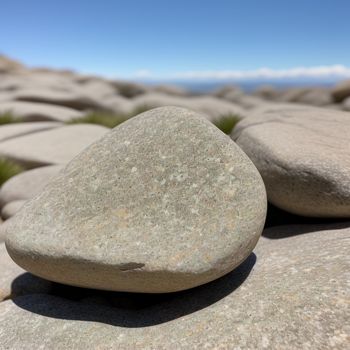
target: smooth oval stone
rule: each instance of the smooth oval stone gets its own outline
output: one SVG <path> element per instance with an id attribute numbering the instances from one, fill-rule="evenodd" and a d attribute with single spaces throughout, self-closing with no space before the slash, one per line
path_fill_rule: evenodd
<path id="1" fill-rule="evenodd" d="M 26 201 L 24 200 L 17 200 L 7 203 L 1 210 L 1 218 L 4 220 L 6 220 L 10 218 L 16 214 L 23 206 Z"/>
<path id="2" fill-rule="evenodd" d="M 62 166 L 58 165 L 52 165 L 50 166 L 45 166 L 23 172 L 17 175 L 12 177 L 3 184 L 0 189 L 0 207 L 4 206 L 8 203 L 19 200 L 27 200 L 32 198 L 43 189 L 53 176 L 54 176 L 61 170 Z"/>
<path id="3" fill-rule="evenodd" d="M 178 291 L 206 283 L 228 273 L 245 259 L 255 246 L 263 228 L 266 215 L 266 193 L 261 177 L 252 163 L 234 142 L 202 116 L 185 109 L 174 107 L 165 107 L 152 110 L 133 118 L 114 129 L 89 147 L 68 164 L 66 168 L 45 187 L 44 191 L 27 203 L 7 227 L 7 248 L 13 259 L 25 269 L 43 278 L 72 285 L 109 290 L 156 293 Z"/>
<path id="4" fill-rule="evenodd" d="M 272 104 L 257 110 L 249 117 L 239 122 L 233 130 L 232 137 L 250 158 L 258 169 L 264 180 L 269 201 L 276 206 L 284 210 L 301 216 L 333 218 L 343 218 L 350 217 L 350 113 L 327 109 L 289 104 Z"/>

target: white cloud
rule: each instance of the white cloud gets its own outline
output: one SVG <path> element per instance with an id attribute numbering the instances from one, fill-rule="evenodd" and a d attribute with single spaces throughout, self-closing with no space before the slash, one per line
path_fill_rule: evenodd
<path id="1" fill-rule="evenodd" d="M 181 80 L 179 79 L 188 80 L 248 80 L 271 79 L 284 79 L 307 78 L 350 78 L 350 68 L 343 65 L 333 65 L 331 66 L 299 67 L 281 70 L 268 68 L 262 68 L 254 70 L 227 70 L 197 71 L 191 71 L 177 72 L 167 75 L 156 75 L 148 70 L 142 70 L 135 73 L 134 76 L 140 78 L 164 79 Z"/>
<path id="2" fill-rule="evenodd" d="M 139 70 L 135 72 L 134 71 L 133 77 L 138 78 L 151 78 L 153 77 L 153 73 L 150 70 L 146 69 L 142 69 L 140 70 Z"/>
<path id="3" fill-rule="evenodd" d="M 268 68 L 261 68 L 256 70 L 246 71 L 233 70 L 223 71 L 208 71 L 196 72 L 196 71 L 181 73 L 177 74 L 179 78 L 202 79 L 238 79 L 236 80 L 245 79 L 267 79 L 306 78 L 319 78 L 333 76 L 350 76 L 350 68 L 340 65 L 336 65 L 332 66 L 306 67 L 300 67 L 281 70 L 276 70 Z"/>

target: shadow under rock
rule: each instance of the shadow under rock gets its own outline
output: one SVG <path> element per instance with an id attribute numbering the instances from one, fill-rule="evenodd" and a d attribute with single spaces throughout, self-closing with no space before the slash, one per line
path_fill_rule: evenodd
<path id="1" fill-rule="evenodd" d="M 345 222 L 350 219 L 332 218 L 325 218 L 305 217 L 290 213 L 279 208 L 268 202 L 268 207 L 266 220 L 265 225 L 265 229 L 271 227 L 289 225 L 301 225 L 305 224 L 308 225 L 316 225 L 321 224 L 325 225 L 334 223 Z"/>
<path id="2" fill-rule="evenodd" d="M 324 223 L 310 224 L 295 224 L 279 226 L 272 227 L 268 228 L 263 231 L 263 236 L 270 239 L 281 239 L 290 237 L 319 231 L 334 230 L 350 228 L 350 221 L 333 222 L 329 222 Z"/>
<path id="3" fill-rule="evenodd" d="M 110 292 L 73 287 L 55 284 L 51 296 L 31 295 L 14 299 L 13 302 L 19 307 L 34 313 L 48 317 L 59 319 L 93 321 L 123 327 L 133 328 L 153 326 L 173 320 L 203 309 L 219 301 L 236 290 L 247 278 L 256 262 L 256 255 L 252 252 L 247 259 L 233 271 L 216 280 L 201 286 L 184 291 L 171 293 L 157 294 L 130 293 L 120 292 Z M 23 275 L 16 278 L 22 279 Z"/>
<path id="4" fill-rule="evenodd" d="M 51 291 L 51 287 L 52 283 L 46 280 L 31 274 L 32 273 L 23 273 L 23 274 L 14 279 L 11 285 L 11 293 L 8 299 L 12 299 L 17 297 L 26 295 L 30 294 L 43 293 L 48 293 Z"/>

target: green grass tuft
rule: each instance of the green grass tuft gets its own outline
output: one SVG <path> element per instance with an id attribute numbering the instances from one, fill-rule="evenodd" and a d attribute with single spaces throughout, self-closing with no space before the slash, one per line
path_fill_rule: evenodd
<path id="1" fill-rule="evenodd" d="M 109 128 L 113 128 L 117 126 L 127 120 L 137 115 L 150 109 L 149 107 L 145 106 L 140 106 L 128 114 L 118 114 L 107 112 L 99 111 L 95 111 L 91 112 L 85 116 L 80 118 L 77 118 L 67 122 L 67 124 L 88 123 L 101 125 Z"/>
<path id="2" fill-rule="evenodd" d="M 146 106 L 140 106 L 135 109 L 130 113 L 126 114 L 117 114 L 108 112 L 98 111 L 94 111 L 89 113 L 81 118 L 77 118 L 67 122 L 67 124 L 72 124 L 85 123 L 96 124 L 104 126 L 109 128 L 113 128 L 117 126 L 127 120 L 139 114 L 152 109 L 152 107 L 144 105 Z M 215 126 L 216 126 L 226 134 L 230 134 L 236 124 L 240 119 L 238 116 L 229 114 L 230 115 L 224 115 L 213 122 Z"/>
<path id="3" fill-rule="evenodd" d="M 122 96 L 128 98 L 132 98 L 145 93 L 145 89 L 144 87 L 137 84 L 126 82 L 118 82 L 117 87 L 118 93 Z"/>
<path id="4" fill-rule="evenodd" d="M 220 130 L 229 135 L 232 131 L 237 123 L 240 119 L 238 116 L 229 114 L 231 115 L 225 115 L 221 117 L 214 121 L 213 120 L 213 124 L 219 128 Z"/>
<path id="5" fill-rule="evenodd" d="M 0 125 L 10 124 L 13 123 L 17 123 L 22 121 L 22 119 L 12 114 L 12 112 L 6 111 L 8 112 L 2 113 L 0 115 Z"/>
<path id="6" fill-rule="evenodd" d="M 74 119 L 66 123 L 69 124 L 85 123 L 96 124 L 101 125 L 109 128 L 113 128 L 128 119 L 126 115 L 121 115 L 105 112 L 92 112 L 83 117 Z"/>
<path id="7" fill-rule="evenodd" d="M 129 119 L 130 118 L 137 115 L 145 112 L 152 109 L 157 108 L 146 104 L 142 105 L 141 105 L 135 108 L 134 109 L 129 115 Z"/>
<path id="8" fill-rule="evenodd" d="M 2 158 L 0 158 L 0 186 L 7 181 L 7 180 L 25 170 L 24 169 L 24 168 L 12 161 Z"/>

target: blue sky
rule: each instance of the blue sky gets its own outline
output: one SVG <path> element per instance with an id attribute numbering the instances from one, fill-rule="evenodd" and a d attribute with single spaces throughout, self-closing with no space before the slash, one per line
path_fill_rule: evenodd
<path id="1" fill-rule="evenodd" d="M 314 75 L 330 72 L 350 76 L 350 23 L 350 0 L 344 0 L 211 0 L 162 0 L 126 0 L 122 1 L 70 0 L 22 1 L 8 0 L 1 1 L 0 40 L 0 52 L 33 66 L 42 65 L 63 68 L 72 68 L 83 72 L 96 73 L 114 77 L 135 78 L 149 77 L 160 78 L 198 78 L 217 77 L 262 74 L 260 68 L 269 68 L 264 74 L 292 74 L 294 68 L 299 68 L 299 74 L 307 74 L 311 68 Z"/>

